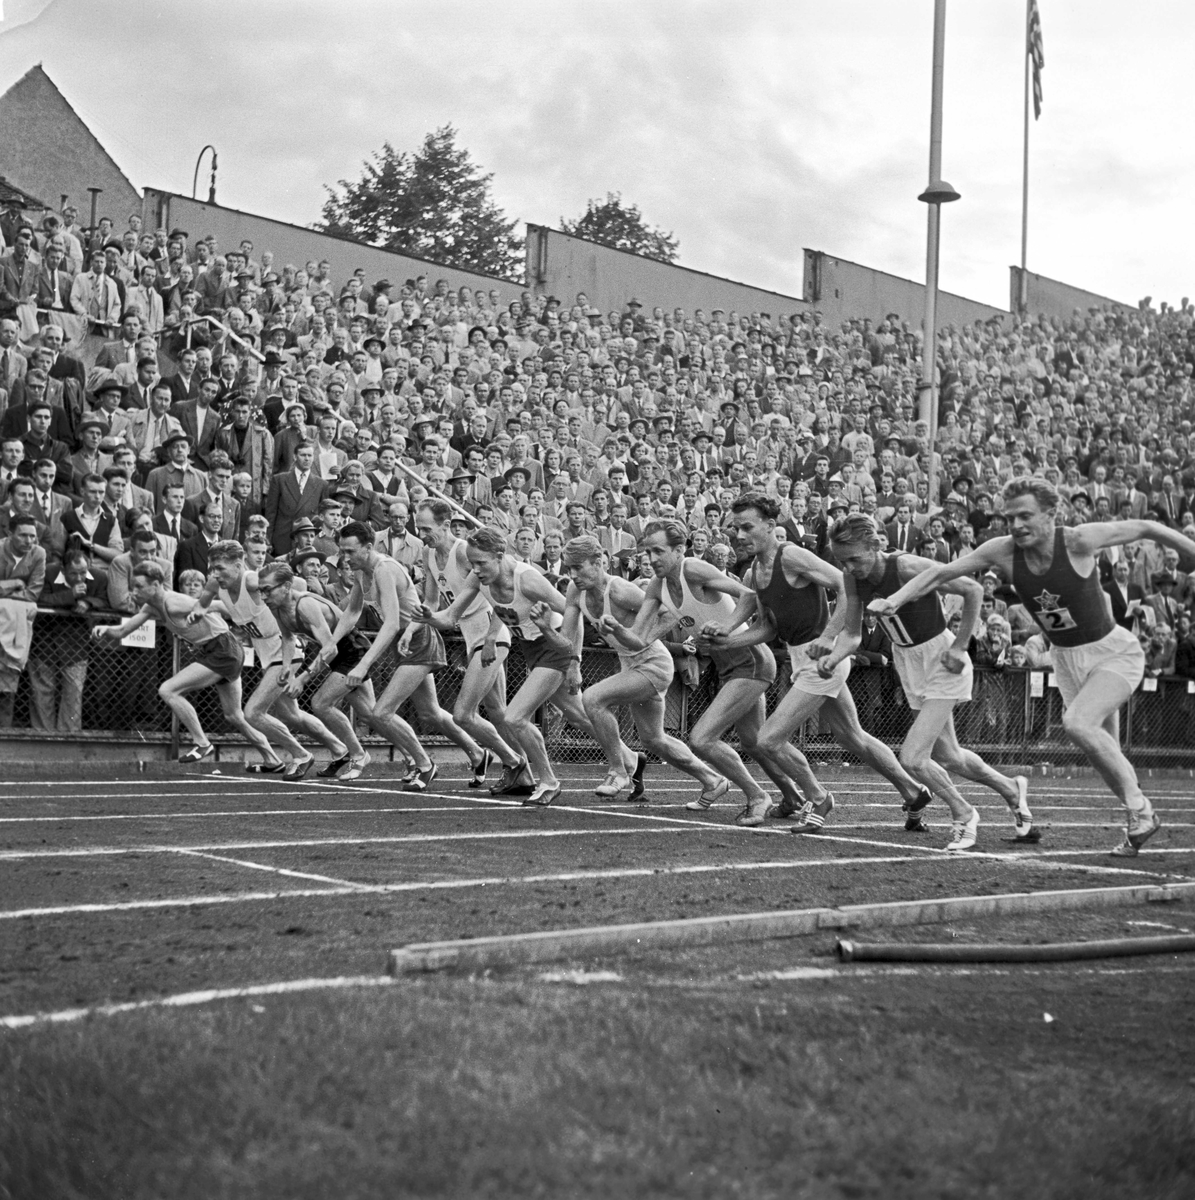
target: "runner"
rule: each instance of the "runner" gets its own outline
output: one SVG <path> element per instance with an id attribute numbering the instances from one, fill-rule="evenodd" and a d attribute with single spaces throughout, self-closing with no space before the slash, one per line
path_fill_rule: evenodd
<path id="1" fill-rule="evenodd" d="M 702 639 L 726 652 L 779 637 L 787 646 L 792 668 L 791 686 L 759 733 L 753 755 L 762 763 L 769 763 L 769 775 L 794 778 L 809 786 L 794 833 L 817 833 L 834 807 L 834 798 L 813 775 L 806 757 L 789 741 L 794 732 L 822 710 L 838 743 L 890 781 L 903 798 L 907 832 L 928 832 L 919 812 L 932 801 L 932 795 L 903 770 L 891 748 L 862 729 L 847 681 L 853 659 L 845 657 L 827 678 L 819 672 L 813 647 L 828 654 L 847 610 L 843 573 L 807 549 L 776 539 L 779 503 L 764 494 L 749 493 L 731 504 L 738 544 L 754 556 L 747 590 L 726 623 L 710 622 L 701 630 Z M 787 817 L 795 810 L 784 801 L 768 815 Z M 828 616 L 827 589 L 836 592 L 835 617 Z M 739 633 L 732 632 L 758 612 L 761 620 Z"/>
<path id="2" fill-rule="evenodd" d="M 490 627 L 491 607 L 479 593 L 456 622 L 465 643 L 466 666 L 452 718 L 483 747 L 480 757 L 474 761 L 470 787 L 483 787 L 492 758 L 496 755 L 506 769 L 500 782 L 491 790 L 492 794 L 507 794 L 523 761 L 499 732 L 500 728 L 511 741 L 514 737 L 506 728 L 506 662 L 512 638 L 504 625 L 499 631 L 493 660 L 483 665 L 480 653 Z M 433 611 L 447 609 L 463 589 L 471 571 L 465 540 L 454 535 L 451 524 L 454 510 L 443 500 L 424 500 L 416 511 L 416 532 L 425 545 L 424 562 L 423 609 Z M 484 702 L 488 720 L 478 711 Z"/>
<path id="3" fill-rule="evenodd" d="M 304 712 L 286 691 L 281 654 L 282 637 L 275 616 L 266 603 L 257 572 L 246 569 L 244 548 L 233 539 L 215 542 L 208 552 L 208 579 L 187 619 L 190 624 L 201 620 L 209 610 L 218 612 L 240 636 L 248 638 L 262 670 L 261 678 L 244 708 L 247 721 L 293 757 L 282 778 L 293 781 L 303 780 L 316 758 L 294 736 L 299 732 L 324 744 L 334 760 L 347 761 L 347 746 L 318 718 Z"/>
<path id="4" fill-rule="evenodd" d="M 355 627 L 367 602 L 380 610 L 382 624 L 369 648 L 346 674 L 346 686 L 351 690 L 363 685 L 372 666 L 392 644 L 399 661 L 390 680 L 371 710 L 370 723 L 415 763 L 416 771 L 401 781 L 401 791 L 425 792 L 437 775 L 437 767 L 411 726 L 396 712 L 404 701 L 411 699 L 422 722 L 460 746 L 475 763 L 481 756 L 481 749 L 438 704 L 431 672 L 447 662 L 443 642 L 438 631 L 415 619 L 420 609 L 417 590 L 407 570 L 398 562 L 375 551 L 371 531 L 361 522 L 348 522 L 339 532 L 340 549 L 354 571 L 354 584 L 332 637 L 337 643 Z"/>
<path id="5" fill-rule="evenodd" d="M 376 703 L 372 682 L 368 679 L 355 688 L 348 685 L 347 674 L 358 664 L 370 645 L 367 638 L 358 630 L 350 630 L 338 644 L 332 635 L 343 614 L 340 608 L 325 597 L 296 588 L 292 569 L 286 562 L 272 562 L 259 571 L 259 588 L 277 621 L 281 634 L 281 669 L 279 680 L 289 697 L 297 698 L 325 669 L 329 673 L 310 702 L 313 712 L 345 745 L 345 753 L 335 757 L 316 774 L 323 779 L 335 777 L 342 782 L 360 778 L 371 759 L 356 734 L 352 720 L 338 707 L 345 699 L 355 714 L 368 724 Z M 319 647 L 317 652 L 306 665 L 294 670 L 294 653 L 297 643 Z"/>
<path id="6" fill-rule="evenodd" d="M 166 588 L 167 567 L 152 558 L 133 566 L 131 596 L 140 609 L 120 625 L 95 625 L 92 636 L 116 640 L 127 636 L 151 619 L 160 622 L 166 629 L 194 648 L 196 659 L 160 685 L 158 693 L 190 733 L 195 744 L 177 760 L 181 763 L 197 763 L 213 755 L 215 747 L 207 737 L 193 705 L 185 698 L 190 693 L 214 685 L 225 719 L 263 754 L 264 763 L 247 765 L 246 769 L 252 773 L 282 774 L 286 767 L 271 747 L 265 735 L 249 724 L 241 707 L 242 648 L 220 616 L 211 612 L 193 624 L 186 620 L 197 600 Z"/>
<path id="7" fill-rule="evenodd" d="M 766 713 L 764 695 L 776 678 L 776 662 L 769 647 L 759 644 L 727 650 L 712 644 L 706 648 L 718 671 L 719 688 L 711 704 L 691 732 L 689 743 L 697 755 L 717 771 L 720 782 L 685 805 L 690 810 L 706 810 L 734 784 L 742 790 L 748 802 L 735 818 L 743 826 L 761 826 L 771 805 L 769 796 L 752 775 L 737 752 L 721 738 L 732 725 L 737 730 L 742 750 L 752 754 L 780 790 L 783 798 L 795 808 L 799 799 L 791 778 L 775 771 L 753 754 Z M 684 557 L 688 530 L 676 519 L 651 520 L 644 530 L 644 545 L 654 577 L 646 587 L 644 606 L 635 625 L 636 635 L 647 646 L 678 625 L 693 634 L 709 623 L 729 620 L 739 598 L 750 593 L 743 583 L 703 560 Z"/>
<path id="8" fill-rule="evenodd" d="M 1119 747 L 1119 711 L 1143 679 L 1145 654 L 1133 634 L 1114 623 L 1099 580 L 1097 557 L 1102 549 L 1147 539 L 1179 552 L 1188 567 L 1195 565 L 1195 542 L 1157 522 L 1142 520 L 1085 523 L 1068 529 L 1055 524 L 1060 498 L 1054 486 L 1040 478 L 1026 476 L 1009 481 L 1004 488 L 1004 514 L 1012 531 L 1009 536 L 995 537 L 950 564 L 937 564 L 873 609 L 884 619 L 890 606 L 908 604 L 954 579 L 994 569 L 1008 579 L 1052 646 L 1055 678 L 1064 703 L 1063 726 L 1126 809 L 1125 840 L 1110 852 L 1117 857 L 1133 857 L 1162 824 L 1141 790 L 1135 770 Z"/>
<path id="9" fill-rule="evenodd" d="M 550 761 L 544 739 L 533 718 L 539 707 L 551 701 L 571 724 L 596 739 L 596 735 L 577 694 L 564 679 L 572 662 L 580 663 L 579 648 L 565 647 L 544 637 L 544 627 L 560 628 L 565 599 L 533 565 L 519 562 L 507 553 L 506 541 L 496 530 L 485 528 L 472 531 L 467 538 L 467 555 L 472 571 L 449 608 L 434 613 L 425 606 L 421 619 L 438 629 L 451 629 L 479 594 L 492 605 L 489 630 L 479 653 L 483 667 L 496 661 L 499 636 L 504 625 L 525 661 L 527 679 L 507 708 L 505 725 L 524 755 L 514 776 L 516 783 L 531 782 L 532 790 L 523 802 L 528 805 L 549 806 L 562 789 Z M 633 752 L 626 750 L 625 772 L 632 775 L 638 767 Z"/>
<path id="10" fill-rule="evenodd" d="M 1039 840 L 1026 800 L 1027 780 L 1021 775 L 1012 780 L 991 768 L 973 752 L 960 747 L 952 720 L 955 704 L 970 699 L 973 671 L 966 649 L 979 612 L 984 590 L 974 579 L 958 578 L 943 584 L 940 591 L 961 595 L 964 603 L 957 635 L 949 633 L 940 598 L 925 591 L 917 603 L 892 605 L 880 618 L 893 644 L 894 661 L 909 706 L 917 715 L 900 751 L 900 763 L 916 779 L 947 803 L 952 813 L 953 833 L 947 851 L 970 850 L 976 843 L 980 812 L 960 794 L 950 777 L 950 771 L 999 792 L 1011 810 L 1018 840 L 1030 843 Z M 902 552 L 882 553 L 881 536 L 870 516 L 855 513 L 838 519 L 830 530 L 829 543 L 845 574 L 846 606 L 841 628 L 828 654 L 820 644 L 810 647 L 823 678 L 829 679 L 842 661 L 855 655 L 861 641 L 862 612 L 873 599 L 898 595 L 903 584 L 935 568 L 930 560 Z"/>
<path id="11" fill-rule="evenodd" d="M 603 783 L 595 789 L 596 796 L 611 800 L 630 787 L 629 801 L 645 799 L 642 778 L 647 759 L 640 753 L 633 775 L 625 770 L 627 755 L 612 708 L 627 704 L 645 749 L 701 782 L 704 794 L 714 799 L 728 791 L 728 782 L 696 757 L 686 744 L 664 732 L 664 698 L 675 671 L 672 656 L 660 642 L 638 637 L 638 616 L 645 607 L 645 592 L 633 583 L 609 575 L 603 566 L 603 549 L 596 536 L 586 535 L 570 539 L 563 549 L 563 566 L 571 582 L 566 598 L 563 625 L 557 637 L 569 646 L 580 645 L 584 621 L 588 621 L 618 655 L 620 671 L 584 690 L 583 703 L 610 768 Z M 581 689 L 580 661 L 572 661 L 567 677 L 570 688 Z"/>

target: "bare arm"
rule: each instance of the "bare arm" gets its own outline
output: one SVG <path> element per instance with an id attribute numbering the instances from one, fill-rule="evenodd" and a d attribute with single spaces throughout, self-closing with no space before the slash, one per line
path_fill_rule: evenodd
<path id="1" fill-rule="evenodd" d="M 189 624 L 197 621 L 209 610 L 214 601 L 219 589 L 219 584 L 214 575 L 209 575 L 198 598 L 187 619 Z"/>
<path id="2" fill-rule="evenodd" d="M 661 638 L 678 624 L 681 618 L 669 611 L 663 609 L 660 600 L 662 588 L 667 585 L 662 579 L 653 579 L 643 597 L 634 625 L 619 636 L 619 642 L 628 649 L 635 650 L 645 649 Z"/>
<path id="3" fill-rule="evenodd" d="M 827 677 L 843 659 L 853 658 L 862 642 L 862 604 L 852 579 L 845 579 L 845 600 L 841 600 L 835 615 L 842 614 L 841 622 L 834 638 L 832 649 L 817 660 L 819 673 Z"/>
<path id="4" fill-rule="evenodd" d="M 1145 539 L 1153 540 L 1160 545 L 1177 550 L 1187 570 L 1195 563 L 1195 542 L 1178 532 L 1158 522 L 1146 520 L 1130 520 L 1113 522 L 1094 522 L 1077 526 L 1072 532 L 1071 550 L 1078 553 L 1093 555 L 1102 549 Z"/>
<path id="5" fill-rule="evenodd" d="M 92 628 L 92 636 L 98 639 L 105 638 L 116 640 L 124 637 L 144 625 L 154 615 L 148 606 L 144 606 L 131 617 L 119 625 L 98 625 Z"/>
<path id="6" fill-rule="evenodd" d="M 468 576 L 462 589 L 448 608 L 435 612 L 430 609 L 430 602 L 426 599 L 429 580 L 425 577 L 424 583 L 425 591 L 425 601 L 416 619 L 424 622 L 443 632 L 453 629 L 459 622 L 460 616 L 479 593 L 480 583 L 475 573 L 471 572 Z"/>
<path id="7" fill-rule="evenodd" d="M 869 603 L 869 610 L 880 615 L 891 615 L 901 607 L 936 590 L 944 590 L 943 585 L 954 580 L 979 574 L 986 570 L 1003 568 L 1004 575 L 1010 574 L 1012 540 L 1009 536 L 992 539 L 951 563 L 931 563 L 927 560 L 914 560 L 929 563 L 928 569 L 920 571 L 897 592 L 885 599 L 878 598 Z M 902 560 L 902 576 L 904 571 L 905 556 Z"/>

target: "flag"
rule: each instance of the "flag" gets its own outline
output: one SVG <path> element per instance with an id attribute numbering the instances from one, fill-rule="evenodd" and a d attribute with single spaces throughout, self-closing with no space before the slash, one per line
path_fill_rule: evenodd
<path id="1" fill-rule="evenodd" d="M 1040 18 L 1037 0 L 1029 0 L 1026 52 L 1032 61 L 1032 78 L 1034 113 L 1036 119 L 1040 118 L 1042 106 L 1042 92 L 1041 73 L 1044 67 L 1044 54 Z"/>

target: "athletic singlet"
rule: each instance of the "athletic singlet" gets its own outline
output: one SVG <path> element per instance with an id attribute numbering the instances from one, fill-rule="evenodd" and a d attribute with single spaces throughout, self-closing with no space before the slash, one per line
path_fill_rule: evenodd
<path id="1" fill-rule="evenodd" d="M 472 568 L 462 569 L 459 564 L 460 548 L 465 545 L 463 539 L 453 539 L 445 567 L 441 570 L 437 562 L 435 548 L 424 547 L 424 564 L 426 575 L 435 585 L 439 599 L 438 610 L 447 609 L 461 592 Z M 459 621 L 463 622 L 481 613 L 489 614 L 489 604 L 480 593 L 460 615 Z"/>
<path id="2" fill-rule="evenodd" d="M 228 623 L 234 630 L 247 636 L 254 642 L 277 643 L 280 638 L 280 631 L 273 611 L 268 608 L 259 592 L 256 599 L 251 595 L 246 578 L 242 574 L 238 598 L 234 601 L 226 587 L 220 586 L 217 596 L 228 611 Z"/>
<path id="3" fill-rule="evenodd" d="M 540 573 L 531 564 L 515 561 L 513 570 L 512 600 L 506 605 L 496 599 L 488 585 L 480 583 L 479 592 L 492 606 L 499 619 L 511 630 L 512 639 L 519 640 L 536 641 L 544 636 L 539 627 L 530 617 L 530 610 L 536 602 L 525 594 L 522 587 L 522 578 L 528 572 Z M 559 629 L 562 623 L 562 615 L 553 610 L 551 624 L 554 629 Z"/>
<path id="4" fill-rule="evenodd" d="M 936 593 L 931 593 L 901 607 L 895 614 L 879 617 L 879 621 L 895 647 L 908 648 L 922 644 L 941 634 L 947 627 L 941 601 Z M 864 611 L 873 598 L 886 598 L 895 594 L 903 585 L 899 577 L 898 564 L 901 553 L 879 556 L 885 560 L 884 572 L 878 582 L 853 580 Z"/>
<path id="5" fill-rule="evenodd" d="M 324 616 L 330 630 L 334 630 L 342 615 L 340 608 L 327 598 L 316 593 L 306 592 L 297 596 L 294 608 L 294 619 L 284 610 L 280 609 L 275 612 L 276 621 L 282 634 L 307 642 L 315 641 L 311 626 L 303 617 L 299 606 L 306 600 L 314 601 L 324 608 Z"/>
<path id="6" fill-rule="evenodd" d="M 1073 647 L 1097 642 L 1110 633 L 1114 625 L 1099 579 L 1098 563 L 1085 578 L 1075 570 L 1066 546 L 1064 528 L 1058 527 L 1055 531 L 1053 559 L 1049 568 L 1042 575 L 1029 570 L 1024 552 L 1013 542 L 1012 584 L 1021 601 L 1054 646 Z"/>
<path id="7" fill-rule="evenodd" d="M 384 620 L 384 614 L 380 602 L 378 575 L 381 570 L 396 579 L 396 591 L 398 596 L 401 628 L 405 628 L 420 608 L 420 600 L 409 573 L 397 560 L 380 557 L 377 568 L 370 574 L 370 585 L 364 599 L 375 611 L 380 619 Z M 365 585 L 364 572 L 359 571 L 363 589 Z"/>
<path id="8" fill-rule="evenodd" d="M 784 546 L 780 545 L 773 560 L 771 577 L 767 586 L 761 590 L 756 582 L 758 567 L 753 564 L 752 579 L 760 604 L 769 611 L 775 623 L 778 637 L 789 646 L 802 645 L 819 636 L 824 630 L 828 620 L 828 605 L 825 589 L 813 581 L 804 587 L 795 587 L 788 582 L 784 573 L 782 562 Z"/>
<path id="9" fill-rule="evenodd" d="M 608 635 L 598 629 L 598 620 L 592 616 L 587 603 L 587 593 L 581 593 L 580 598 L 580 608 L 583 618 L 591 624 L 603 639 L 607 646 L 616 651 L 622 664 L 631 667 L 661 656 L 670 659 L 671 655 L 661 643 L 653 643 L 640 650 L 636 650 L 625 647 L 612 635 Z M 610 599 L 610 592 L 615 578 L 611 576 L 608 580 L 602 595 L 602 617 L 613 616 Z"/>
<path id="10" fill-rule="evenodd" d="M 206 613 L 193 623 L 187 623 L 185 613 L 181 619 L 168 614 L 164 605 L 147 604 L 152 616 L 161 621 L 169 631 L 184 641 L 194 645 L 200 645 L 230 631 L 228 625 L 218 613 Z"/>
<path id="11" fill-rule="evenodd" d="M 680 617 L 680 625 L 686 635 L 700 632 L 701 627 L 708 621 L 720 621 L 726 624 L 736 608 L 736 601 L 727 593 L 717 593 L 714 601 L 706 603 L 697 599 L 689 585 L 682 564 L 681 573 L 682 601 L 679 607 L 672 601 L 667 579 L 661 580 L 660 595 L 661 608 Z M 760 651 L 761 647 L 750 647 L 742 650 L 709 649 L 709 657 L 720 670 L 727 668 L 746 657 L 751 657 Z"/>

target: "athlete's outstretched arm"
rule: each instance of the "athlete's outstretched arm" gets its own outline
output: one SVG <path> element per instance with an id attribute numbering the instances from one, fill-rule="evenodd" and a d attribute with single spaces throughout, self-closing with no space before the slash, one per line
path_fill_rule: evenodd
<path id="1" fill-rule="evenodd" d="M 475 572 L 470 572 L 461 590 L 448 608 L 435 612 L 430 607 L 428 581 L 426 577 L 424 599 L 419 611 L 412 619 L 426 623 L 442 632 L 452 630 L 459 622 L 460 616 L 479 593 L 480 583 Z"/>
<path id="2" fill-rule="evenodd" d="M 962 577 L 946 581 L 939 586 L 939 591 L 962 596 L 964 601 L 959 624 L 949 656 L 948 668 L 953 671 L 962 669 L 965 664 L 967 649 L 980 613 L 983 597 L 983 587 L 971 577 Z M 901 555 L 898 561 L 898 571 L 901 579 L 906 581 L 931 573 L 934 565 L 929 561 L 913 555 Z"/>
<path id="3" fill-rule="evenodd" d="M 823 637 L 810 646 L 810 655 L 816 658 L 819 673 L 828 677 L 839 663 L 848 658 L 853 658 L 862 642 L 862 605 L 853 578 L 845 578 L 845 602 L 840 602 L 835 615 L 842 613 L 841 623 L 828 652 L 824 652 Z"/>
<path id="4" fill-rule="evenodd" d="M 1073 533 L 1077 538 L 1077 550 L 1093 554 L 1104 548 L 1147 539 L 1152 540 L 1163 546 L 1174 549 L 1180 554 L 1180 561 L 1185 563 L 1184 570 L 1195 566 L 1195 541 L 1158 522 L 1143 519 L 1112 522 L 1096 522 L 1083 524 L 1074 528 Z"/>
<path id="5" fill-rule="evenodd" d="M 990 569 L 1004 567 L 1006 575 L 1013 543 L 1011 537 L 998 537 L 990 540 L 951 563 L 929 563 L 928 569 L 921 570 L 897 592 L 886 598 L 876 598 L 868 606 L 868 610 L 882 616 L 891 615 L 901 607 L 934 591 L 943 590 L 943 585 L 957 579 L 976 575 Z"/>

